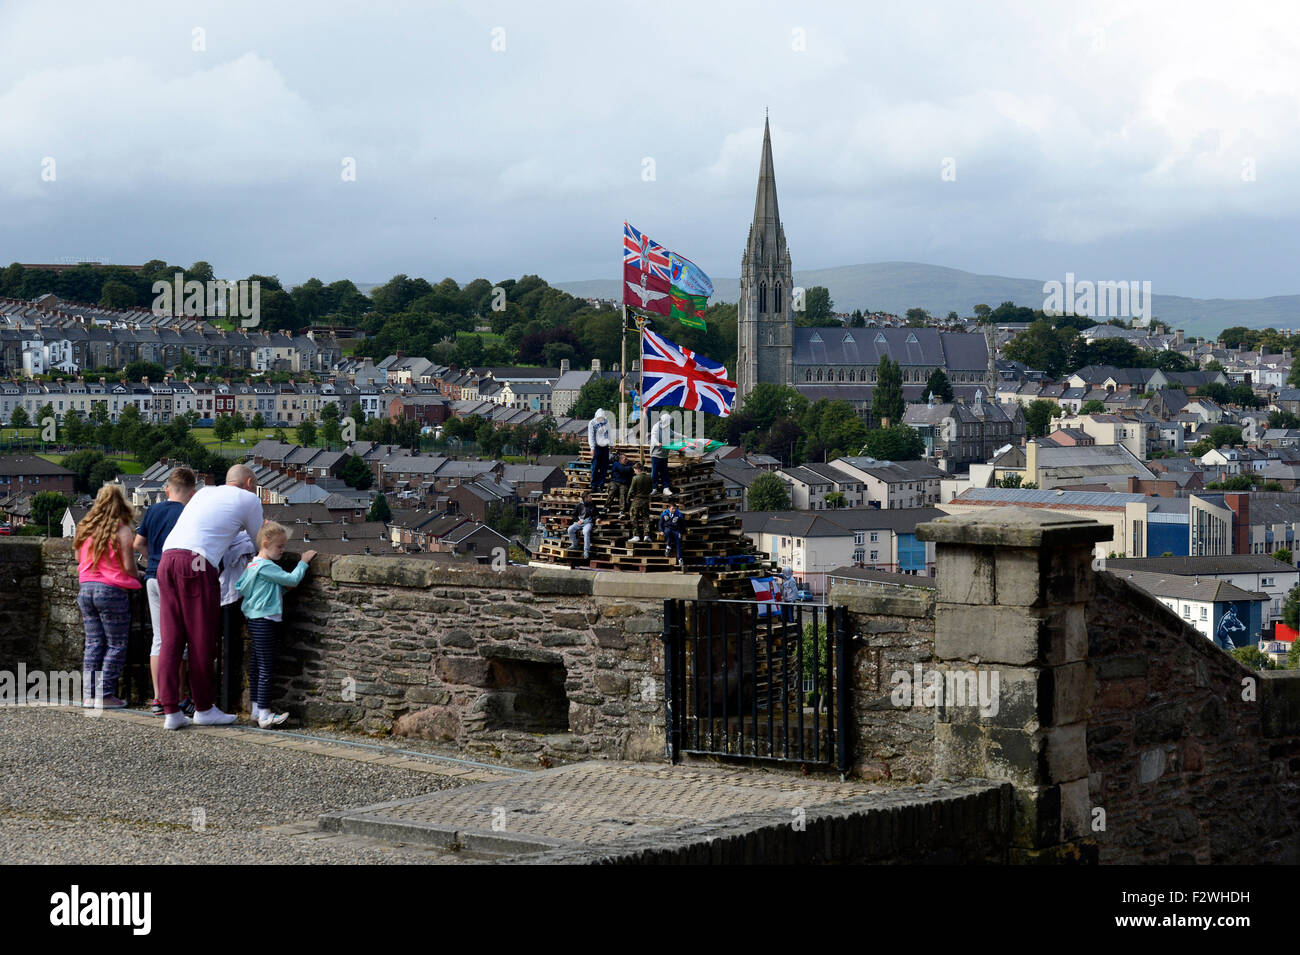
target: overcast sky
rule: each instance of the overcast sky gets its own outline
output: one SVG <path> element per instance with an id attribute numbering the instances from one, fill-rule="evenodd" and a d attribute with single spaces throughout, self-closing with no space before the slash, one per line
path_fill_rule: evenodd
<path id="1" fill-rule="evenodd" d="M 123 4 L 0 1 L 0 263 L 96 259 L 135 265 L 155 256 L 182 265 L 203 258 L 229 279 L 261 271 L 297 283 L 311 276 L 379 283 L 395 274 L 500 279 L 534 271 L 551 281 L 617 277 L 624 217 L 717 276 L 736 276 L 752 211 L 765 106 L 770 108 L 780 209 L 796 270 L 902 259 L 1015 277 L 1152 280 L 1155 293 L 1246 298 L 1300 292 L 1295 266 L 1300 254 L 1300 13 L 1295 5 L 1208 2 L 1076 3 L 659 3 L 139 2 Z M 355 181 L 343 180 L 345 156 L 355 161 Z"/>

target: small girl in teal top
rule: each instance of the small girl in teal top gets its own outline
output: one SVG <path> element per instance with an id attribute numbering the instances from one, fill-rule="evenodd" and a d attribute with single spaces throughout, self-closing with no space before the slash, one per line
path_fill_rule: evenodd
<path id="1" fill-rule="evenodd" d="M 241 608 L 245 616 L 252 641 L 252 651 L 249 662 L 249 681 L 252 716 L 262 728 L 280 725 L 288 718 L 288 712 L 276 713 L 270 707 L 274 666 L 276 633 L 282 620 L 283 590 L 299 585 L 316 553 L 313 549 L 303 553 L 293 572 L 285 572 L 276 563 L 282 556 L 288 540 L 287 530 L 283 525 L 269 521 L 262 526 L 257 536 L 258 555 L 248 565 L 235 585 L 243 598 Z"/>

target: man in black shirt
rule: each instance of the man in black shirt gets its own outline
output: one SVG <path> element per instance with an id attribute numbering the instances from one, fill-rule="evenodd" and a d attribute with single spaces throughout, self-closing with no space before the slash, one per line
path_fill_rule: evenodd
<path id="1" fill-rule="evenodd" d="M 589 559 L 589 554 L 591 533 L 598 516 L 598 509 L 591 501 L 591 492 L 583 492 L 581 503 L 575 505 L 571 516 L 572 522 L 567 530 L 570 541 L 570 550 L 577 550 L 577 535 L 580 529 L 584 539 L 584 559 Z"/>

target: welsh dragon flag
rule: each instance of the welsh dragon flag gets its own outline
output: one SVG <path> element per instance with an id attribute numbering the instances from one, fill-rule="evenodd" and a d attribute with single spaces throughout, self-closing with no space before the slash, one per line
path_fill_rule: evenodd
<path id="1" fill-rule="evenodd" d="M 703 330 L 707 328 L 703 313 L 707 303 L 707 295 L 692 295 L 673 285 L 670 290 L 670 318 L 676 318 L 683 326 Z"/>

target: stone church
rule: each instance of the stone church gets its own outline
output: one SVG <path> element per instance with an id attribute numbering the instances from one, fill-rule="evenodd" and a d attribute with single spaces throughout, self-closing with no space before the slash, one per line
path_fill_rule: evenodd
<path id="1" fill-rule="evenodd" d="M 977 390 L 990 397 L 995 379 L 990 350 L 985 335 L 941 331 L 931 328 L 824 328 L 796 327 L 791 259 L 779 214 L 769 125 L 766 119 L 754 213 L 741 263 L 738 311 L 737 397 L 739 402 L 758 383 L 767 382 L 796 388 L 812 401 L 822 397 L 848 400 L 861 413 L 868 412 L 880 357 L 888 356 L 901 365 L 905 398 L 910 401 L 924 401 L 924 385 L 933 370 L 943 367 L 958 398 L 973 399 Z"/>

